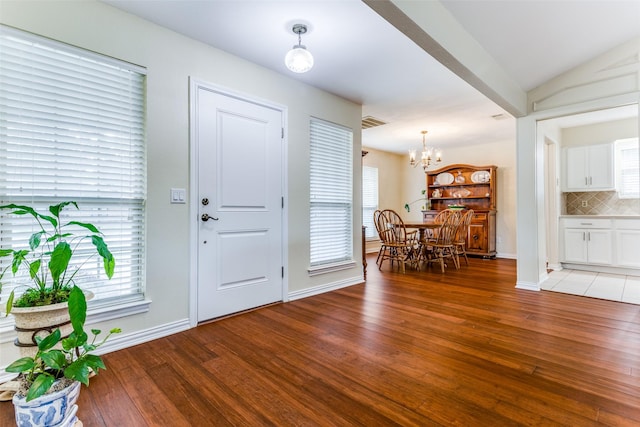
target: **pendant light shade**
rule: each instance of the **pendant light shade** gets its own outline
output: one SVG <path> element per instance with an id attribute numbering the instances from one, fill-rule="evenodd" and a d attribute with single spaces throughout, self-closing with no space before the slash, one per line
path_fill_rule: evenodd
<path id="1" fill-rule="evenodd" d="M 295 24 L 292 29 L 293 32 L 298 35 L 298 44 L 293 46 L 293 48 L 285 55 L 285 64 L 288 69 L 296 73 L 304 73 L 308 71 L 313 67 L 314 61 L 312 54 L 307 50 L 305 46 L 301 44 L 301 34 L 307 33 L 307 27 L 302 24 Z"/>

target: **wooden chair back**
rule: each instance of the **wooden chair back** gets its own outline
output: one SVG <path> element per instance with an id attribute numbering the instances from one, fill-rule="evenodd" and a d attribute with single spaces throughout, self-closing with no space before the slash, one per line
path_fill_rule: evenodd
<path id="1" fill-rule="evenodd" d="M 460 219 L 459 224 L 458 230 L 455 239 L 455 243 L 465 243 L 467 238 L 469 226 L 474 214 L 474 212 L 471 208 L 463 213 Z"/>
<path id="2" fill-rule="evenodd" d="M 415 237 L 415 231 L 408 233 L 404 224 L 404 222 L 398 213 L 390 209 L 382 210 L 378 219 L 378 225 L 383 231 L 386 241 L 383 239 L 386 243 L 393 244 L 403 244 Z"/>

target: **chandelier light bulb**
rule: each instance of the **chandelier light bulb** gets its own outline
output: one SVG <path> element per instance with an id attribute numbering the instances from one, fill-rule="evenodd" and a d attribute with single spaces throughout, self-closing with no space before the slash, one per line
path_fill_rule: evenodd
<path id="1" fill-rule="evenodd" d="M 285 55 L 285 64 L 290 71 L 297 73 L 304 73 L 310 70 L 314 64 L 314 60 L 312 55 L 301 42 L 301 34 L 305 34 L 307 31 L 307 27 L 302 24 L 295 24 L 292 29 L 293 32 L 298 35 L 298 44 L 293 46 L 293 48 Z"/>

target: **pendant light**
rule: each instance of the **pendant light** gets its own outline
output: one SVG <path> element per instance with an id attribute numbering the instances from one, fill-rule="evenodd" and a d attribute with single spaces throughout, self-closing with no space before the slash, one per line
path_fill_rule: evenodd
<path id="1" fill-rule="evenodd" d="M 285 55 L 285 63 L 288 69 L 296 73 L 304 73 L 308 71 L 313 67 L 314 61 L 313 57 L 311 54 L 301 42 L 301 34 L 305 34 L 307 31 L 306 25 L 302 24 L 295 24 L 292 29 L 293 32 L 298 35 L 298 44 L 293 46 L 293 48 Z"/>

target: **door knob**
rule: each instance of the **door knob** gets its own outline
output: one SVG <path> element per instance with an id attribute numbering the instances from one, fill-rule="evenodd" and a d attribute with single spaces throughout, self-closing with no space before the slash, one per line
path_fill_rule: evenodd
<path id="1" fill-rule="evenodd" d="M 220 219 L 218 218 L 209 216 L 207 213 L 204 213 L 203 215 L 202 213 L 201 220 L 204 222 L 208 221 L 210 219 L 217 221 Z"/>

